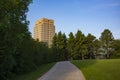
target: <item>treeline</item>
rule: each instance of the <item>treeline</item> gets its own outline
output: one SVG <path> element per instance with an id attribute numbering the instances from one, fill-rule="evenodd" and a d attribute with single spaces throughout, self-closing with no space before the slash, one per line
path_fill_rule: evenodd
<path id="1" fill-rule="evenodd" d="M 28 5 L 33 1 L 31 0 L 0 0 L 0 80 L 9 80 L 16 76 L 16 75 L 23 74 L 36 69 L 42 64 L 50 62 L 53 62 L 52 50 L 48 48 L 47 44 L 45 43 L 40 42 L 33 40 L 31 36 L 29 31 L 28 30 L 28 26 L 29 22 L 26 19 L 26 13 L 28 10 Z"/>
<path id="2" fill-rule="evenodd" d="M 59 60 L 73 60 L 78 59 L 76 60 L 80 59 L 82 60 L 86 59 L 107 58 L 107 59 L 112 58 L 120 58 L 120 40 L 115 40 L 113 36 L 111 31 L 109 29 L 105 29 L 101 34 L 100 38 L 99 39 L 95 39 L 97 38 L 93 35 L 89 33 L 86 37 L 79 29 L 75 35 L 71 32 L 69 33 L 69 37 L 67 38 L 64 32 L 63 34 L 60 30 L 57 35 L 56 33 L 53 39 L 52 50 L 53 48 L 54 54 L 55 52 L 58 58 L 56 59 Z"/>

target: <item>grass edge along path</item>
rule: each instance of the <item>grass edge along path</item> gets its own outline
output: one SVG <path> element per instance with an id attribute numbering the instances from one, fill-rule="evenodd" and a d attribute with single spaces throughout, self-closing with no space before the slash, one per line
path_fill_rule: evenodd
<path id="1" fill-rule="evenodd" d="M 54 63 L 47 63 L 49 64 L 44 64 L 39 67 L 37 67 L 39 68 L 35 70 L 35 71 L 21 75 L 16 77 L 14 80 L 38 80 L 36 79 L 40 77 L 44 74 L 56 64 Z"/>
<path id="2" fill-rule="evenodd" d="M 72 63 L 80 69 L 81 69 L 81 70 L 83 73 L 86 79 L 87 80 L 120 80 L 120 59 L 105 59 L 103 60 L 86 60 L 80 61 L 82 60 L 77 60 L 71 61 Z"/>

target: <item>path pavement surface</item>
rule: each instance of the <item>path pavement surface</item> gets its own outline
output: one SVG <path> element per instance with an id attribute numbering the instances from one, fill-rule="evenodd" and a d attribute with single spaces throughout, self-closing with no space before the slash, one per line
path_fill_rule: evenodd
<path id="1" fill-rule="evenodd" d="M 68 61 L 64 61 L 62 62 L 58 62 L 51 68 L 53 69 L 51 69 L 45 74 L 41 77 L 36 80 L 85 80 L 85 78 L 82 73 L 78 68 Z"/>

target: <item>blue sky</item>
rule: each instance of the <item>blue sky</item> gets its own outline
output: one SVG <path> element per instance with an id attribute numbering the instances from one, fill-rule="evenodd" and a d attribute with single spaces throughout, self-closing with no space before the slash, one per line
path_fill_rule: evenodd
<path id="1" fill-rule="evenodd" d="M 29 30 L 32 34 L 33 37 L 33 27 L 35 23 L 35 21 L 40 19 L 44 17 L 44 18 L 53 19 L 56 27 L 56 32 L 62 31 L 63 32 L 68 36 L 69 33 L 71 32 L 76 33 L 78 29 L 81 30 L 86 36 L 89 32 L 98 38 L 99 38 L 104 29 L 108 29 L 112 32 L 114 37 L 118 39 L 119 38 L 120 40 L 120 0 L 33 0 L 33 2 L 34 3 L 30 4 L 28 13 L 27 14 L 27 18 L 30 22 L 29 26 Z"/>

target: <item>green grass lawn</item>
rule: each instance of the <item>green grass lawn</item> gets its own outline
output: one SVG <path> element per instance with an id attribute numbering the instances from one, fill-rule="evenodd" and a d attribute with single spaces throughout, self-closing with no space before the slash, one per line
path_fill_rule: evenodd
<path id="1" fill-rule="evenodd" d="M 105 60 L 86 60 L 82 61 L 80 60 L 70 61 L 77 66 L 77 67 L 81 69 L 83 73 L 86 78 L 86 80 L 120 80 L 120 59 L 105 59 L 107 60 L 103 59 Z"/>
<path id="2" fill-rule="evenodd" d="M 50 64 L 45 64 L 41 66 L 36 70 L 32 72 L 19 76 L 18 76 L 13 80 L 37 80 L 37 78 L 39 78 L 41 76 L 51 68 L 55 63 L 48 63 Z"/>

